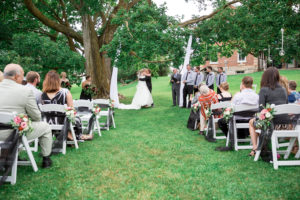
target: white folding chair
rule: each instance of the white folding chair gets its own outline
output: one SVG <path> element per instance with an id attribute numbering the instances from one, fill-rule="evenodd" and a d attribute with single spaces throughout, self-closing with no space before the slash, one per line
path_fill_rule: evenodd
<path id="1" fill-rule="evenodd" d="M 77 114 L 80 118 L 82 122 L 82 126 L 83 130 L 86 129 L 88 129 L 89 125 L 89 121 L 92 116 L 93 102 L 92 102 L 89 100 L 74 100 L 73 103 L 74 103 L 74 107 L 77 111 Z M 102 136 L 101 133 L 99 122 L 96 115 L 94 122 L 96 122 L 95 123 L 91 130 L 89 134 L 91 135 L 93 132 L 95 125 L 98 131 L 99 136 Z M 80 112 L 80 108 L 85 108 L 88 110 L 81 111 Z"/>
<path id="2" fill-rule="evenodd" d="M 278 169 L 279 166 L 289 166 L 300 165 L 300 160 L 297 160 L 279 161 L 277 157 L 277 154 L 284 154 L 284 159 L 288 159 L 295 142 L 298 140 L 298 144 L 300 144 L 300 125 L 298 124 L 297 124 L 294 130 L 273 130 L 273 132 L 271 138 L 272 149 L 273 163 L 274 169 Z M 285 105 L 281 105 L 275 106 L 274 111 L 275 109 L 274 115 L 282 115 L 286 114 L 291 115 L 300 115 L 300 105 L 294 104 L 283 104 Z M 289 145 L 288 145 L 286 150 L 277 150 L 281 147 L 286 147 L 286 144 L 279 144 L 277 140 L 281 138 L 290 138 L 289 141 Z M 254 160 L 256 161 L 259 159 L 260 153 L 262 151 L 258 151 L 257 150 L 256 155 Z M 295 156 L 296 160 L 300 158 L 300 151 L 299 149 L 297 153 Z"/>
<path id="3" fill-rule="evenodd" d="M 21 138 L 21 141 L 19 145 L 18 150 L 16 153 L 14 162 L 12 167 L 11 176 L 9 176 L 7 177 L 6 182 L 11 182 L 9 183 L 14 184 L 16 183 L 17 173 L 17 165 L 31 165 L 33 169 L 35 172 L 38 171 L 38 168 L 35 160 L 32 154 L 31 149 L 29 145 L 29 141 L 28 141 L 26 136 L 23 135 Z M 15 115 L 14 113 L 0 112 L 0 123 L 4 124 L 8 124 L 14 119 Z M 29 158 L 29 161 L 18 161 L 18 151 L 23 150 L 21 149 L 25 149 Z M 2 143 L 5 141 L 1 141 L 0 143 Z M 31 140 L 30 142 L 34 141 L 35 140 Z"/>
<path id="4" fill-rule="evenodd" d="M 39 104 L 40 111 L 43 113 L 57 112 L 60 113 L 66 113 L 65 108 L 66 110 L 66 105 L 54 104 L 43 104 L 45 105 Z M 61 153 L 66 154 L 66 148 L 67 144 L 74 144 L 76 149 L 79 149 L 78 144 L 74 130 L 72 123 L 70 121 L 70 128 L 73 139 L 73 141 L 68 141 L 64 140 L 63 143 L 63 148 L 58 152 L 63 152 Z M 62 124 L 49 124 L 52 131 L 61 131 L 64 127 L 64 125 Z M 47 119 L 45 118 L 44 117 L 44 121 L 47 122 Z"/>
<path id="5" fill-rule="evenodd" d="M 234 147 L 237 152 L 240 149 L 252 149 L 253 147 L 252 143 L 250 138 L 243 139 L 239 139 L 238 136 L 237 131 L 238 133 L 238 129 L 249 129 L 249 122 L 237 122 L 238 120 L 245 119 L 250 120 L 253 116 L 254 118 L 254 113 L 258 111 L 258 105 L 250 105 L 243 104 L 239 105 L 235 105 L 234 108 L 234 112 L 237 113 L 241 112 L 246 113 L 249 111 L 249 115 L 244 116 L 242 117 L 233 115 L 233 121 L 234 139 Z M 247 143 L 249 143 L 249 145 L 239 145 L 240 142 Z"/>
<path id="6" fill-rule="evenodd" d="M 94 105 L 95 104 L 97 104 L 101 107 L 100 116 L 100 117 L 103 116 L 107 118 L 107 122 L 103 124 L 104 123 L 100 123 L 100 125 L 104 125 L 104 128 L 107 130 L 109 130 L 110 126 L 110 118 L 112 119 L 113 127 L 116 128 L 115 122 L 113 114 L 113 111 L 111 109 L 109 103 L 110 105 L 109 99 L 97 99 L 93 100 Z M 104 108 L 107 108 L 107 110 L 104 110 Z"/>
<path id="7" fill-rule="evenodd" d="M 220 118 L 215 118 L 213 114 L 212 116 L 213 121 L 212 123 L 212 127 L 210 127 L 210 123 L 208 123 L 206 131 L 206 135 L 208 134 L 208 130 L 211 128 L 213 132 L 213 138 L 216 139 L 226 139 L 226 136 L 217 136 L 217 131 L 215 126 L 215 122 L 216 123 L 218 122 Z M 231 107 L 231 103 L 230 101 L 227 101 L 218 103 L 214 104 L 211 104 L 211 109 L 212 111 L 217 109 L 221 109 L 229 107 Z"/>

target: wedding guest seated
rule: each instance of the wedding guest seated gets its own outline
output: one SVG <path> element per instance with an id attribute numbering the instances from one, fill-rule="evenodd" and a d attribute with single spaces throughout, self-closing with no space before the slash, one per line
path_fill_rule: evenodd
<path id="1" fill-rule="evenodd" d="M 232 102 L 233 106 L 236 105 L 246 104 L 247 105 L 258 105 L 258 101 L 259 97 L 258 96 L 252 88 L 253 80 L 253 78 L 249 76 L 245 76 L 242 80 L 242 82 L 240 86 L 240 92 L 239 92 L 233 97 Z M 219 119 L 218 124 L 219 127 L 225 135 L 226 136 L 227 136 L 228 130 L 228 124 L 224 118 L 220 118 L 222 119 Z M 233 142 L 231 141 L 228 147 L 217 147 L 216 150 L 221 151 L 232 151 L 233 149 Z M 247 129 L 238 129 L 238 134 L 239 138 L 241 138 L 246 137 L 249 133 Z"/>
<path id="2" fill-rule="evenodd" d="M 259 94 L 259 105 L 266 106 L 266 104 L 273 104 L 278 105 L 287 103 L 287 94 L 286 89 L 282 87 L 279 83 L 280 76 L 279 73 L 278 69 L 274 67 L 270 67 L 263 73 L 260 84 L 261 88 Z M 250 125 L 249 130 L 253 147 L 252 151 L 250 152 L 249 156 L 254 156 L 256 152 L 257 146 L 257 142 L 258 134 L 256 131 L 255 122 L 255 118 L 250 120 L 249 125 Z M 264 109 L 260 106 L 260 110 Z"/>
<path id="3" fill-rule="evenodd" d="M 82 99 L 91 100 L 92 98 L 91 94 L 86 93 L 86 88 L 90 86 L 91 86 L 91 77 L 92 76 L 88 75 L 86 76 L 86 80 L 82 82 L 82 90 L 80 95 L 80 99 Z"/>
<path id="4" fill-rule="evenodd" d="M 26 136 L 28 140 L 39 139 L 39 144 L 41 148 L 41 152 L 43 159 L 42 168 L 49 168 L 52 164 L 50 157 L 52 146 L 52 135 L 50 127 L 46 122 L 41 122 L 41 114 L 38 108 L 34 94 L 31 89 L 28 88 L 21 85 L 22 81 L 24 77 L 24 72 L 21 66 L 16 64 L 8 64 L 4 70 L 4 80 L 0 84 L 0 94 L 2 94 L 0 97 L 0 112 L 15 112 L 18 114 L 27 114 L 30 119 L 31 117 L 33 130 L 31 133 L 27 133 Z M 0 131 L 0 139 L 3 140 L 9 135 L 9 132 L 2 130 L 4 131 Z"/>
<path id="5" fill-rule="evenodd" d="M 296 91 L 297 85 L 298 84 L 294 81 L 290 81 L 289 84 L 289 89 L 288 102 L 291 103 L 295 103 L 299 101 L 300 101 L 300 93 Z"/>
<path id="6" fill-rule="evenodd" d="M 218 102 L 218 99 L 216 93 L 206 85 L 202 85 L 200 88 L 200 95 L 198 99 L 200 106 L 200 130 L 199 134 L 202 135 L 204 135 L 204 129 L 206 125 L 207 117 L 205 111 L 206 110 L 210 108 L 211 104 L 213 104 Z M 210 138 L 206 138 L 209 140 L 210 140 Z"/>
<path id="7" fill-rule="evenodd" d="M 67 104 L 68 107 L 73 107 L 73 99 L 71 94 L 69 90 L 65 88 L 61 88 L 60 83 L 60 79 L 58 73 L 54 71 L 49 71 L 46 75 L 43 84 L 43 93 L 41 99 L 42 104 L 59 104 L 63 105 Z M 92 139 L 91 136 L 87 135 L 82 135 L 82 130 L 81 121 L 79 117 L 76 117 L 75 126 L 75 128 L 74 128 L 77 139 L 85 140 L 89 140 Z M 63 118 L 53 117 L 47 117 L 47 122 L 50 124 L 63 124 Z M 70 131 L 69 133 L 68 131 L 68 138 L 69 140 L 73 140 L 73 138 Z"/>
<path id="8" fill-rule="evenodd" d="M 35 96 L 37 103 L 38 104 L 42 103 L 41 102 L 41 97 L 42 93 L 39 89 L 35 88 L 40 84 L 40 77 L 38 73 L 33 71 L 31 71 L 27 73 L 26 78 L 27 82 L 26 87 L 30 88 L 33 92 Z"/>
<path id="9" fill-rule="evenodd" d="M 191 130 L 196 130 L 199 124 L 198 123 L 200 120 L 200 116 L 199 114 L 200 110 L 198 109 L 193 109 L 193 105 L 197 103 L 198 101 L 198 99 L 200 95 L 200 87 L 205 84 L 200 83 L 198 89 L 198 90 L 195 94 L 194 98 L 192 100 L 191 98 L 192 107 L 189 118 L 188 117 L 187 128 L 189 128 Z M 195 128 L 195 124 L 197 121 L 197 125 Z"/>
<path id="10" fill-rule="evenodd" d="M 229 92 L 229 84 L 226 82 L 224 82 L 220 84 L 219 88 L 221 92 L 222 93 L 218 94 L 218 98 L 219 102 L 230 101 L 231 101 L 232 97 L 232 96 Z"/>

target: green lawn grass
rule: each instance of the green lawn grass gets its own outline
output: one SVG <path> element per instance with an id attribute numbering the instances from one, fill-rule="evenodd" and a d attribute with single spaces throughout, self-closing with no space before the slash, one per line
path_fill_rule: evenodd
<path id="1" fill-rule="evenodd" d="M 153 96 L 156 107 L 139 110 L 116 110 L 115 121 L 118 128 L 102 132 L 102 138 L 96 135 L 93 141 L 81 143 L 79 149 L 68 148 L 66 155 L 53 156 L 53 167 L 49 169 L 39 168 L 38 172 L 34 173 L 31 167 L 22 166 L 18 167 L 18 177 L 16 186 L 6 184 L 0 188 L 0 199 L 135 199 L 299 199 L 300 193 L 300 167 L 281 167 L 275 171 L 272 165 L 261 161 L 255 162 L 248 156 L 249 150 L 241 150 L 237 152 L 217 152 L 213 150 L 217 146 L 224 145 L 226 141 L 219 141 L 215 144 L 206 142 L 204 138 L 186 128 L 186 124 L 189 114 L 189 110 L 171 106 L 171 92 L 167 77 L 153 78 Z M 124 86 L 119 86 L 119 92 L 127 97 L 122 103 L 130 103 L 135 91 L 136 83 Z M 244 75 L 228 76 L 232 94 L 238 90 L 240 82 Z M 300 71 L 296 70 L 280 71 L 291 80 L 296 80 L 299 86 Z M 254 77 L 255 83 L 259 85 L 261 73 L 249 74 Z M 72 93 L 75 99 L 79 97 L 80 88 L 73 88 Z M 35 153 L 36 159 L 39 165 L 42 159 Z"/>

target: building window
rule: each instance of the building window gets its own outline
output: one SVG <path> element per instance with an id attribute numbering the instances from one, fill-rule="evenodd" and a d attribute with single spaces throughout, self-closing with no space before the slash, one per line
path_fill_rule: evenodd
<path id="1" fill-rule="evenodd" d="M 246 62 L 246 55 L 245 57 L 242 53 L 238 53 L 238 58 L 237 62 L 239 63 L 243 63 Z"/>
<path id="2" fill-rule="evenodd" d="M 218 64 L 218 58 L 216 59 L 210 59 L 210 64 Z"/>

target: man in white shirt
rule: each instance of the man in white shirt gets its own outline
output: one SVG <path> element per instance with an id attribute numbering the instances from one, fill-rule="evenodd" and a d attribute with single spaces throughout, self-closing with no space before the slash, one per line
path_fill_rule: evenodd
<path id="1" fill-rule="evenodd" d="M 211 66 L 207 66 L 207 68 L 206 68 L 208 73 L 206 77 L 206 84 L 210 89 L 214 90 L 214 86 L 215 76 L 214 72 L 212 72 L 212 68 Z"/>
<path id="2" fill-rule="evenodd" d="M 183 107 L 181 108 L 186 108 L 186 103 L 187 95 L 190 100 L 190 95 L 194 94 L 193 93 L 194 84 L 196 76 L 196 73 L 191 70 L 191 67 L 189 63 L 187 66 L 187 72 L 183 74 L 183 75 L 182 79 L 181 79 L 185 86 L 184 85 L 183 92 Z M 192 107 L 191 106 L 191 102 L 189 99 L 188 108 Z"/>
<path id="3" fill-rule="evenodd" d="M 242 82 L 240 86 L 240 92 L 239 92 L 233 97 L 232 102 L 233 105 L 239 105 L 243 104 L 250 105 L 257 105 L 258 107 L 259 101 L 259 97 L 252 88 L 253 80 L 253 78 L 249 76 L 245 76 L 242 80 Z M 218 122 L 219 129 L 220 128 L 223 132 L 227 137 L 228 129 L 228 124 L 227 124 L 225 119 L 223 118 L 221 118 Z M 221 151 L 229 151 L 233 150 L 233 142 L 231 141 L 229 146 L 227 147 L 217 147 L 216 150 Z M 239 129 L 238 132 L 239 130 L 238 134 L 242 135 L 248 134 L 248 129 Z"/>
<path id="4" fill-rule="evenodd" d="M 33 71 L 29 71 L 31 72 L 28 72 L 26 76 L 26 80 L 27 82 L 26 87 L 30 88 L 33 92 L 36 99 L 37 104 L 40 104 L 41 102 L 41 97 L 42 93 L 39 89 L 35 88 L 40 84 L 40 77 L 38 73 Z"/>

